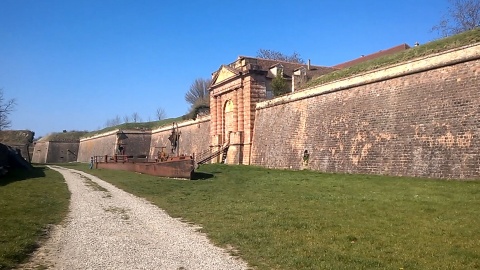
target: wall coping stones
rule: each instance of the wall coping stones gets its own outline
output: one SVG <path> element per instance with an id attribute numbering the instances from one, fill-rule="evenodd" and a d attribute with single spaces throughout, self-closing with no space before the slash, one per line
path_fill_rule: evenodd
<path id="1" fill-rule="evenodd" d="M 118 134 L 116 133 L 120 131 L 120 129 L 117 129 L 103 133 L 94 135 L 90 137 L 85 138 L 81 138 L 80 141 L 81 142 L 90 140 L 99 138 L 108 136 L 114 134 Z"/>
<path id="2" fill-rule="evenodd" d="M 299 92 L 296 92 L 270 100 L 257 103 L 256 110 L 260 110 L 266 108 L 288 103 L 333 92 L 345 90 L 355 87 L 404 76 L 433 69 L 440 68 L 446 66 L 474 60 L 480 59 L 480 43 L 469 45 L 415 59 L 385 67 L 328 83 L 321 85 L 311 87 Z"/>

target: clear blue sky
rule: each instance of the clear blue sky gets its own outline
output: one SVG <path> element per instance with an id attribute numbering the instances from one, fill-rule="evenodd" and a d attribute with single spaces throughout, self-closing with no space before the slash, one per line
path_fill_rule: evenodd
<path id="1" fill-rule="evenodd" d="M 183 98 L 195 78 L 207 78 L 223 64 L 232 63 L 239 55 L 256 56 L 258 49 L 270 49 L 289 54 L 296 52 L 316 65 L 330 66 L 404 43 L 412 45 L 417 41 L 422 44 L 436 39 L 438 35 L 429 31 L 447 11 L 448 0 L 406 0 L 402 1 L 370 0 L 293 1 L 273 0 L 219 1 L 101 0 L 0 0 L 0 85 L 6 98 L 16 98 L 17 106 L 10 116 L 13 129 L 29 129 L 35 132 L 37 137 L 64 130 L 95 130 L 104 127 L 107 120 L 138 112 L 143 121 L 154 120 L 156 109 L 162 107 L 169 117 L 177 117 L 186 113 L 190 107 Z"/>

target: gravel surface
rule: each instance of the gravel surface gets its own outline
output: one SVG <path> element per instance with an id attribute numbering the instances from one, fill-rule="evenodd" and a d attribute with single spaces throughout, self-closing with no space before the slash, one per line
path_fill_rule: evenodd
<path id="1" fill-rule="evenodd" d="M 96 177 L 83 172 L 56 166 L 50 167 L 61 173 L 64 177 L 71 193 L 70 210 L 66 222 L 62 225 L 54 227 L 48 239 L 33 256 L 31 261 L 20 268 L 23 269 L 37 269 L 41 267 L 51 269 L 194 269 L 248 269 L 247 264 L 240 259 L 229 255 L 226 251 L 214 246 L 203 233 L 197 232 L 198 228 L 180 221 L 169 216 L 162 210 L 143 199 L 133 196 Z"/>

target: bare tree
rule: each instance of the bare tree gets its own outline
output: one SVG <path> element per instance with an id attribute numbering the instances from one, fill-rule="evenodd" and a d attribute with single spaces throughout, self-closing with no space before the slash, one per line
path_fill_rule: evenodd
<path id="1" fill-rule="evenodd" d="M 113 125 L 112 121 L 113 120 L 109 119 L 107 120 L 106 121 L 104 127 L 112 127 Z"/>
<path id="2" fill-rule="evenodd" d="M 192 108 L 195 107 L 202 105 L 205 106 L 209 106 L 210 100 L 208 88 L 209 88 L 211 81 L 210 79 L 197 78 L 192 84 L 190 87 L 189 91 L 185 94 L 185 100 L 192 105 Z"/>
<path id="3" fill-rule="evenodd" d="M 136 112 L 134 112 L 131 117 L 131 118 L 134 124 L 135 123 L 140 122 L 142 121 L 140 115 Z"/>
<path id="4" fill-rule="evenodd" d="M 297 52 L 295 52 L 291 55 L 286 55 L 280 52 L 272 50 L 263 49 L 259 49 L 257 52 L 257 58 L 268 59 L 289 62 L 304 64 L 305 62 L 300 56 Z"/>
<path id="5" fill-rule="evenodd" d="M 446 15 L 444 15 L 438 25 L 435 25 L 431 30 L 437 32 L 444 37 L 454 35 L 466 31 L 471 30 L 475 28 L 480 26 L 480 0 L 449 0 L 450 6 Z"/>
<path id="6" fill-rule="evenodd" d="M 121 124 L 121 121 L 119 116 L 117 115 L 116 117 L 112 119 L 108 119 L 106 122 L 105 127 L 111 127 L 116 126 Z"/>
<path id="7" fill-rule="evenodd" d="M 116 115 L 114 119 L 113 118 L 114 124 L 115 125 L 120 125 L 121 124 L 121 120 L 119 116 L 120 115 Z"/>
<path id="8" fill-rule="evenodd" d="M 160 121 L 161 120 L 165 119 L 166 117 L 166 113 L 164 109 L 160 107 L 156 109 L 156 119 Z"/>
<path id="9" fill-rule="evenodd" d="M 130 121 L 130 119 L 128 115 L 125 115 L 123 118 L 124 123 L 129 123 Z"/>
<path id="10" fill-rule="evenodd" d="M 4 130 L 10 128 L 11 124 L 11 120 L 8 119 L 9 114 L 13 111 L 16 104 L 16 100 L 15 99 L 5 100 L 4 96 L 3 89 L 0 89 L 0 130 Z"/>

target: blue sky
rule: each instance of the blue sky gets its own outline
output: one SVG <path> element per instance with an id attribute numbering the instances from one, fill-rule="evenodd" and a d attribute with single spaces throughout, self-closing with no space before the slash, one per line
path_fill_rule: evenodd
<path id="1" fill-rule="evenodd" d="M 313 65 L 330 66 L 404 43 L 412 45 L 417 41 L 422 44 L 439 37 L 430 30 L 448 10 L 448 0 L 407 0 L 401 1 L 369 0 L 357 1 L 259 0 L 231 1 L 89 0 L 0 0 L 0 85 L 6 98 L 16 98 L 17 105 L 11 115 L 12 129 L 29 129 L 35 132 L 37 137 L 64 130 L 95 130 L 104 127 L 108 119 L 138 113 L 143 121 L 155 120 L 156 108 L 163 108 L 168 117 L 178 117 L 188 112 L 189 106 L 183 98 L 195 78 L 207 78 L 223 64 L 232 63 L 239 55 L 256 56 L 258 49 L 270 49 L 289 54 L 296 52 L 305 60 L 310 59 Z"/>

